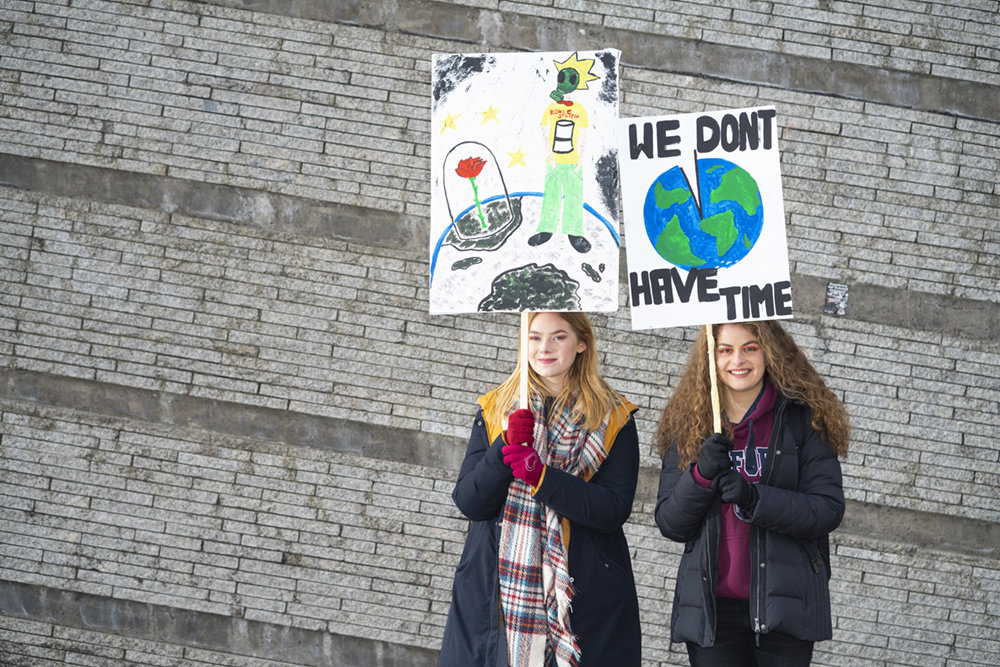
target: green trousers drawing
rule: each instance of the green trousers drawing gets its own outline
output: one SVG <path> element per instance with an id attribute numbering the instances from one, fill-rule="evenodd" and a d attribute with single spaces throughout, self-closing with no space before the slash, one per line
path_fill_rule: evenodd
<path id="1" fill-rule="evenodd" d="M 571 236 L 583 236 L 583 188 L 582 169 L 578 163 L 557 164 L 548 169 L 545 178 L 542 207 L 537 232 L 542 233 L 554 233 L 558 228 L 561 220 L 561 232 Z"/>

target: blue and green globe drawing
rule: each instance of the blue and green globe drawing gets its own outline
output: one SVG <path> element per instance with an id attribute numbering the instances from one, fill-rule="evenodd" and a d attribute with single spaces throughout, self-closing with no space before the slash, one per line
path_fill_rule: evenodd
<path id="1" fill-rule="evenodd" d="M 707 158 L 696 161 L 701 207 L 700 211 L 681 166 L 676 166 L 661 174 L 651 185 L 645 199 L 643 213 L 647 236 L 659 255 L 668 262 L 683 269 L 732 266 L 745 257 L 759 238 L 763 224 L 763 207 L 757 183 L 746 170 L 726 160 L 715 158 Z"/>

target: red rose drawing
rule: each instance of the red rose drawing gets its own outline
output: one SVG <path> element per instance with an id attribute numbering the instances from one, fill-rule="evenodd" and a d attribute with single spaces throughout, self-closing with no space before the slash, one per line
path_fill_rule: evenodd
<path id="1" fill-rule="evenodd" d="M 469 157 L 460 161 L 455 171 L 460 177 L 472 179 L 479 176 L 487 162 L 483 159 L 478 157 Z"/>
<path id="2" fill-rule="evenodd" d="M 475 178 L 480 175 L 487 162 L 483 158 L 471 156 L 460 161 L 455 171 L 459 176 L 469 179 L 473 189 L 474 199 L 481 224 L 482 229 L 486 229 L 486 222 L 482 210 Z"/>

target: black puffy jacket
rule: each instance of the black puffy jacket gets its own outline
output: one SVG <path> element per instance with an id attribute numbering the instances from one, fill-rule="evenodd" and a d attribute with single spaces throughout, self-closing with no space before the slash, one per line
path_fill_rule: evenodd
<path id="1" fill-rule="evenodd" d="M 803 640 L 816 641 L 832 638 L 832 629 L 828 581 L 830 576 L 828 536 L 840 523 L 845 509 L 840 462 L 833 450 L 810 425 L 811 409 L 779 394 L 775 407 L 775 419 L 761 481 L 758 486 L 759 498 L 751 520 L 750 547 L 751 567 L 750 600 L 751 623 L 758 633 L 780 632 Z M 677 449 L 671 446 L 664 457 L 654 518 L 663 535 L 672 540 L 685 543 L 674 593 L 671 627 L 671 641 L 711 646 L 715 642 L 720 502 L 716 491 L 698 486 L 689 469 L 679 472 Z"/>
<path id="2" fill-rule="evenodd" d="M 629 414 L 635 409 L 620 409 L 616 423 L 606 434 L 609 454 L 589 482 L 557 469 L 547 469 L 534 497 L 559 513 L 568 527 L 568 566 L 575 590 L 570 621 L 582 649 L 580 667 L 638 667 L 641 661 L 641 633 L 638 603 L 629 550 L 622 527 L 631 513 L 639 466 L 638 437 L 634 420 Z M 454 503 L 470 521 L 468 536 L 454 578 L 452 599 L 443 638 L 440 663 L 444 667 L 494 667 L 500 628 L 497 551 L 500 534 L 501 516 L 512 474 L 502 459 L 503 440 L 498 425 L 488 426 L 481 410 L 476 418 L 465 457 L 453 494 Z M 489 395 L 480 400 L 485 409 Z"/>

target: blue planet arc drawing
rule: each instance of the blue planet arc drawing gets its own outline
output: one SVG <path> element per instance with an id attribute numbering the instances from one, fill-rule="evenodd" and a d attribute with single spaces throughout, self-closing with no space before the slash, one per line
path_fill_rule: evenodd
<path id="1" fill-rule="evenodd" d="M 695 198 L 691 184 L 680 166 L 675 166 L 659 175 L 649 187 L 643 206 L 644 225 L 650 243 L 664 260 L 682 269 L 727 267 L 736 264 L 746 256 L 760 237 L 763 226 L 764 214 L 760 191 L 754 178 L 742 167 L 721 158 L 709 158 L 696 161 L 696 186 L 700 197 Z"/>

